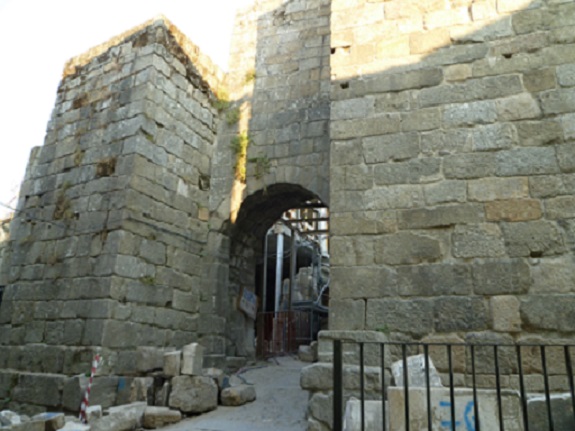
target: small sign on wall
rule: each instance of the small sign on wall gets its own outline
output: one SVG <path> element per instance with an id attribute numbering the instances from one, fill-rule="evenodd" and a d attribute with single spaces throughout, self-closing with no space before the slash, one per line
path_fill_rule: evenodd
<path id="1" fill-rule="evenodd" d="M 257 314 L 257 308 L 258 300 L 256 295 L 251 291 L 245 287 L 241 287 L 239 296 L 238 301 L 238 309 L 243 312 L 249 317 L 255 321 Z"/>

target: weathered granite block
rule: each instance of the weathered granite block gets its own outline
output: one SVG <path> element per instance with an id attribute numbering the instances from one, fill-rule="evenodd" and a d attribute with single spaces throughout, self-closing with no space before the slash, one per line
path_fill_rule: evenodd
<path id="1" fill-rule="evenodd" d="M 486 295 L 517 294 L 527 293 L 532 283 L 529 266 L 525 261 L 516 259 L 507 261 L 491 259 L 475 263 L 472 268 L 475 294 Z"/>
<path id="2" fill-rule="evenodd" d="M 366 318 L 366 329 L 375 330 L 380 329 L 391 332 L 401 332 L 417 336 L 421 336 L 429 332 L 429 328 L 433 327 L 434 317 L 434 306 L 432 300 L 425 300 L 417 299 L 409 300 L 387 299 L 370 299 L 367 301 Z"/>
<path id="3" fill-rule="evenodd" d="M 181 368 L 181 364 L 182 352 L 180 351 L 170 352 L 164 353 L 163 358 L 164 363 L 163 364 L 163 371 L 166 376 L 171 377 L 180 375 Z"/>
<path id="4" fill-rule="evenodd" d="M 405 232 L 394 234 L 381 236 L 376 245 L 376 263 L 380 263 L 392 265 L 413 264 L 438 261 L 442 255 L 439 241 L 431 237 Z M 408 218 L 412 220 L 416 218 L 425 218 L 427 214 L 415 212 L 413 213 L 401 213 L 402 218 Z M 433 213 L 428 216 L 433 219 Z"/>
<path id="5" fill-rule="evenodd" d="M 343 329 L 350 330 L 362 330 L 365 326 L 365 300 L 362 299 L 358 300 L 347 299 L 343 300 L 337 300 L 335 299 L 330 301 L 330 312 L 329 310 L 330 328 L 333 330 Z"/>
<path id="6" fill-rule="evenodd" d="M 495 224 L 478 224 L 476 225 L 464 225 L 456 226 L 455 230 L 452 236 L 453 248 L 453 255 L 456 257 L 468 258 L 479 257 L 501 257 L 505 255 L 505 247 L 500 228 Z"/>
<path id="7" fill-rule="evenodd" d="M 470 331 L 487 329 L 489 324 L 489 310 L 485 301 L 479 297 L 470 297 L 466 298 L 445 296 L 434 300 L 434 327 L 437 332 L 447 332 Z"/>
<path id="8" fill-rule="evenodd" d="M 470 269 L 466 265 L 443 264 L 435 264 L 431 265 L 403 266 L 398 269 L 398 283 L 400 296 L 431 296 L 454 295 L 469 295 L 472 291 L 472 282 Z"/>
<path id="9" fill-rule="evenodd" d="M 567 332 L 575 330 L 575 321 L 571 319 L 573 307 L 575 304 L 575 299 L 570 295 L 555 295 L 549 294 L 547 295 L 533 295 L 521 299 L 521 314 L 522 320 L 525 324 L 537 329 L 556 330 Z M 552 314 L 548 310 L 553 310 Z"/>
<path id="10" fill-rule="evenodd" d="M 198 376 L 202 375 L 203 359 L 205 348 L 197 343 L 193 343 L 183 347 L 182 352 L 182 358 L 181 373 L 187 375 L 194 375 Z"/>
<path id="11" fill-rule="evenodd" d="M 560 254 L 565 252 L 564 238 L 561 232 L 553 222 L 543 221 L 518 222 L 514 223 L 503 223 L 502 228 L 505 240 L 507 252 L 511 257 L 525 257 L 529 256 L 534 257 L 546 256 Z"/>
<path id="12" fill-rule="evenodd" d="M 212 378 L 200 376 L 180 376 L 172 378 L 172 391 L 170 395 L 169 405 L 186 413 L 201 413 L 216 409 L 218 402 L 218 389 L 217 385 Z"/>

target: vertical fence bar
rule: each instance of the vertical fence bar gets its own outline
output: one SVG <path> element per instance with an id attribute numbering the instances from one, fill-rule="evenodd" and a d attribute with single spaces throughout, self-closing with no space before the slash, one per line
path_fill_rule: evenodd
<path id="1" fill-rule="evenodd" d="M 361 410 L 361 431 L 365 431 L 365 392 L 364 369 L 364 343 L 359 343 L 359 350 L 360 372 L 360 388 Z"/>
<path id="2" fill-rule="evenodd" d="M 521 346 L 516 344 L 516 349 L 517 355 L 519 378 L 521 403 L 524 428 L 525 431 L 529 431 L 528 410 L 527 405 L 526 392 L 524 380 L 524 376 L 522 363 L 522 359 Z"/>
<path id="3" fill-rule="evenodd" d="M 405 415 L 405 431 L 410 431 L 410 423 L 409 400 L 409 387 L 408 374 L 407 351 L 406 352 L 407 345 L 402 343 L 402 351 L 403 373 L 404 392 L 405 400 L 405 407 L 404 411 Z"/>
<path id="4" fill-rule="evenodd" d="M 342 376 L 343 372 L 342 359 L 342 340 L 334 340 L 333 345 L 333 376 L 334 382 L 333 391 L 333 431 L 342 431 L 343 393 L 343 381 Z"/>
<path id="5" fill-rule="evenodd" d="M 567 376 L 569 383 L 571 397 L 573 416 L 574 414 L 574 422 L 575 420 L 575 388 L 573 380 L 573 370 L 572 363 L 570 355 L 569 346 L 565 344 L 564 349 L 565 359 L 567 374 Z"/>
<path id="6" fill-rule="evenodd" d="M 385 344 L 381 342 L 380 347 L 381 369 L 381 388 L 382 410 L 382 430 L 387 430 L 386 423 L 386 411 L 385 398 L 386 400 L 385 391 Z"/>
<path id="7" fill-rule="evenodd" d="M 475 356 L 475 346 L 471 344 L 470 349 L 471 358 L 472 374 L 473 400 L 474 406 L 474 413 L 475 431 L 480 431 L 479 411 L 478 406 L 477 388 L 476 379 Z"/>
<path id="8" fill-rule="evenodd" d="M 554 431 L 554 426 L 551 407 L 550 393 L 548 373 L 547 369 L 546 358 L 545 345 L 540 346 L 542 367 L 544 376 L 544 384 L 546 404 L 548 417 L 549 430 Z"/>
<path id="9" fill-rule="evenodd" d="M 452 357 L 452 347 L 449 343 L 447 346 L 448 365 L 449 371 L 449 381 L 450 401 L 450 405 L 451 427 L 452 431 L 456 431 L 455 403 L 454 384 L 453 368 Z"/>
<path id="10" fill-rule="evenodd" d="M 501 390 L 501 385 L 499 368 L 498 347 L 499 346 L 495 345 L 493 347 L 496 384 L 497 398 L 499 421 L 499 427 L 500 431 L 504 431 L 504 424 L 502 403 Z"/>
<path id="11" fill-rule="evenodd" d="M 430 385 L 429 362 L 429 347 L 426 343 L 424 346 L 425 368 L 426 390 L 427 413 L 428 431 L 432 431 L 432 423 L 431 400 Z"/>

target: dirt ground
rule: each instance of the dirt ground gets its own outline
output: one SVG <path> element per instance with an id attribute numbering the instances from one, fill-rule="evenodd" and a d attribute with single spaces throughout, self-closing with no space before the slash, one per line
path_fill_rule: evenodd
<path id="1" fill-rule="evenodd" d="M 227 407 L 219 406 L 215 411 L 193 418 L 189 418 L 175 425 L 161 429 L 167 431 L 304 431 L 307 423 L 305 416 L 308 399 L 308 393 L 300 388 L 299 382 L 301 368 L 307 364 L 290 357 L 281 357 L 258 363 L 253 367 L 248 367 L 232 378 L 232 382 L 252 384 L 256 387 L 257 399 L 252 403 L 239 407 Z"/>

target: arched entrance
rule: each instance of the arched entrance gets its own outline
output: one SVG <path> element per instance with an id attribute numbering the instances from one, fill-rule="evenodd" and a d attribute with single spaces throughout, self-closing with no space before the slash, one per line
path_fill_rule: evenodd
<path id="1" fill-rule="evenodd" d="M 329 266 L 328 243 L 329 209 L 317 195 L 298 185 L 290 184 L 275 184 L 264 190 L 259 190 L 245 199 L 240 209 L 236 223 L 230 228 L 230 258 L 229 287 L 236 297 L 236 304 L 232 303 L 231 312 L 228 321 L 228 336 L 235 341 L 237 354 L 241 356 L 265 356 L 295 352 L 300 344 L 308 344 L 315 338 L 320 328 L 327 326 L 327 301 L 329 289 Z M 251 303 L 252 310 L 257 309 L 257 326 L 255 322 L 255 314 L 250 313 L 250 303 L 255 297 L 258 301 Z"/>

